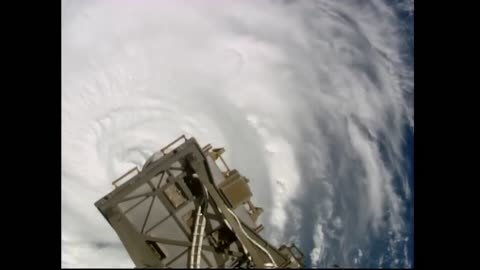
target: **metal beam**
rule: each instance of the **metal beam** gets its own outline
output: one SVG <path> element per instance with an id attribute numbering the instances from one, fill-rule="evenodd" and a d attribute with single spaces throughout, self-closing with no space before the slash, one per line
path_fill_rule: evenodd
<path id="1" fill-rule="evenodd" d="M 224 202 L 213 185 L 212 186 L 213 179 L 210 178 L 209 172 L 205 169 L 208 168 L 204 157 L 201 150 L 194 153 L 196 160 L 190 162 L 192 167 L 194 168 L 199 177 L 199 179 L 206 187 L 211 197 L 217 206 L 222 212 L 225 218 L 228 222 L 232 228 L 232 229 L 243 245 L 245 246 L 257 267 L 262 267 L 269 260 L 261 256 L 259 252 L 255 252 L 256 248 L 254 246 L 243 234 L 238 226 L 236 221 L 227 210 Z"/>
<path id="2" fill-rule="evenodd" d="M 143 237 L 146 241 L 150 241 L 157 242 L 161 244 L 179 246 L 186 247 L 190 247 L 191 243 L 186 241 L 182 241 L 155 237 L 148 235 L 143 235 Z M 215 248 L 213 246 L 207 245 L 202 245 L 202 250 L 208 251 L 211 252 L 217 252 Z M 244 254 L 242 253 L 230 250 L 227 250 L 228 254 L 236 257 L 240 257 Z"/>

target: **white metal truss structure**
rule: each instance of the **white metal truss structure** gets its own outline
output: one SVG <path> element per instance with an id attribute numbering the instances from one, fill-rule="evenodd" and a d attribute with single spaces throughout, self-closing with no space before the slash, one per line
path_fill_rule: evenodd
<path id="1" fill-rule="evenodd" d="M 231 268 L 235 267 L 246 268 L 300 268 L 304 266 L 303 255 L 295 245 L 275 248 L 259 235 L 264 226 L 256 224 L 258 216 L 262 213 L 262 209 L 254 206 L 250 200 L 252 194 L 248 185 L 249 180 L 227 165 L 221 156 L 224 148 L 212 149 L 211 144 L 201 148 L 193 137 L 188 140 L 185 136 L 181 136 L 147 161 L 141 170 L 135 168 L 113 182 L 115 189 L 99 200 L 95 204 L 116 232 L 137 268 Z M 217 160 L 221 161 L 225 170 L 221 170 L 217 164 Z M 182 144 L 174 148 L 182 140 Z"/>

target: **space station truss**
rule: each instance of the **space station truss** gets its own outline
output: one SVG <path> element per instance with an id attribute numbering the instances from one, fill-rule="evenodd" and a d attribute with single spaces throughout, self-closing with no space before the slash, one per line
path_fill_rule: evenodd
<path id="1" fill-rule="evenodd" d="M 234 169 L 230 169 L 222 157 L 225 148 L 213 148 L 210 144 L 201 148 L 195 139 L 181 136 L 147 160 L 142 169 L 134 168 L 112 183 L 115 189 L 94 204 L 114 229 L 137 268 L 304 268 L 304 255 L 295 245 L 274 247 L 258 234 L 265 228 L 256 222 L 263 210 L 251 203 L 252 192 L 249 186 L 249 180 Z"/>

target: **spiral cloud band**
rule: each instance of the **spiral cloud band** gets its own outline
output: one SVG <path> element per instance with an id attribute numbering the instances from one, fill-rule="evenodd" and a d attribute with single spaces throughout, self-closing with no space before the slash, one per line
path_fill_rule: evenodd
<path id="1" fill-rule="evenodd" d="M 267 229 L 264 236 L 275 245 L 294 240 L 303 250 L 310 266 L 324 267 L 333 265 L 409 267 L 411 262 L 406 249 L 412 240 L 405 208 L 412 199 L 412 188 L 403 166 L 405 130 L 413 130 L 413 71 L 407 52 L 412 43 L 398 15 L 398 9 L 412 11 L 413 2 L 391 3 L 380 1 L 230 1 L 66 1 L 62 2 L 62 267 L 134 267 L 118 238 L 92 203 L 112 189 L 111 181 L 135 166 L 141 166 L 149 156 L 182 134 L 195 137 L 200 143 L 226 147 L 226 162 L 251 179 L 254 203 L 266 209 L 261 219 Z M 386 239 L 386 247 L 374 262 L 371 258 L 378 239 Z"/>

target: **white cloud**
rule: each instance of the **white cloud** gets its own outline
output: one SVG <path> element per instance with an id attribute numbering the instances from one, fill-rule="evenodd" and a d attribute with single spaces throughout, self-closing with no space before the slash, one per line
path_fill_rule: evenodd
<path id="1" fill-rule="evenodd" d="M 315 267 L 319 267 L 319 266 L 321 262 L 324 257 L 325 246 L 324 235 L 322 229 L 322 225 L 318 224 L 317 224 L 315 228 L 315 232 L 313 236 L 313 237 L 315 244 L 315 249 L 314 247 L 310 254 L 310 258 L 312 262 L 312 266 Z"/>
<path id="2" fill-rule="evenodd" d="M 413 127 L 412 102 L 404 98 L 413 75 L 402 59 L 402 39 L 393 10 L 382 1 L 255 1 L 200 3 L 177 1 L 62 1 L 62 260 L 70 266 L 89 267 L 102 266 L 125 267 L 125 253 L 117 249 L 103 248 L 108 254 L 102 262 L 94 259 L 97 242 L 120 243 L 114 232 L 92 204 L 111 189 L 111 181 L 181 134 L 196 137 L 201 143 L 225 146 L 228 163 L 251 179 L 255 202 L 267 210 L 261 220 L 266 226 L 270 240 L 280 242 L 290 239 L 302 239 L 300 232 L 311 235 L 312 250 L 305 251 L 317 264 L 329 254 L 336 254 L 336 258 L 346 258 L 344 246 L 360 245 L 368 228 L 372 225 L 381 234 L 388 228 L 399 234 L 403 228 L 402 212 L 404 203 L 393 186 L 393 176 L 400 168 L 403 125 L 407 122 Z M 330 235 L 336 235 L 344 245 L 338 250 L 326 252 Z M 391 167 L 385 162 L 378 146 L 381 139 L 385 142 L 385 152 L 391 161 Z M 304 217 L 303 212 L 313 210 L 316 217 Z M 403 189 L 410 193 L 408 182 L 404 182 Z M 383 219 L 388 210 L 390 214 L 387 222 Z"/>
<path id="3" fill-rule="evenodd" d="M 69 268 L 77 268 L 79 264 L 79 261 L 87 259 L 88 261 L 88 265 L 94 265 L 100 268 L 111 268 L 112 262 L 116 263 L 117 267 L 126 268 L 132 268 L 135 266 L 122 246 L 118 244 L 114 245 L 109 245 L 103 246 L 90 243 L 80 242 L 62 242 L 62 267 Z"/>

